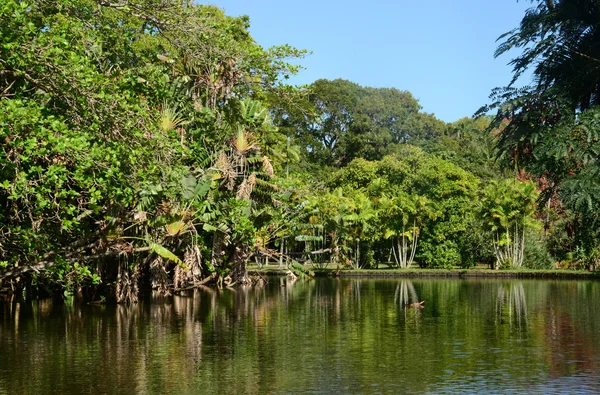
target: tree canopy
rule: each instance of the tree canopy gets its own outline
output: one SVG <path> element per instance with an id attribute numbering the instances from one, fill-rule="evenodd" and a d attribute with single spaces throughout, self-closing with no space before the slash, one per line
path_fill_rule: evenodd
<path id="1" fill-rule="evenodd" d="M 522 51 L 511 63 L 514 67 L 514 77 L 507 87 L 496 89 L 492 95 L 493 104 L 481 110 L 495 109 L 494 127 L 506 122 L 499 139 L 500 152 L 510 158 L 514 166 L 522 168 L 538 178 L 543 187 L 544 201 L 559 207 L 563 205 L 572 213 L 571 221 L 576 230 L 574 243 L 589 252 L 597 248 L 598 210 L 600 199 L 598 156 L 599 148 L 598 129 L 600 81 L 600 40 L 598 28 L 600 21 L 600 3 L 595 0 L 562 0 L 558 1 L 532 1 L 533 7 L 529 9 L 518 27 L 500 37 L 503 42 L 498 46 L 496 57 L 515 49 Z M 523 88 L 514 88 L 515 83 L 526 70 L 532 70 L 534 83 Z M 587 225 L 581 227 L 584 217 Z"/>
<path id="2" fill-rule="evenodd" d="M 307 52 L 285 45 L 264 49 L 251 37 L 248 17 L 230 17 L 219 8 L 182 0 L 134 0 L 116 3 L 95 0 L 24 1 L 6 0 L 0 9 L 0 291 L 111 297 L 120 302 L 134 302 L 141 288 L 152 288 L 167 293 L 211 283 L 221 287 L 250 282 L 247 265 L 274 261 L 299 276 L 311 276 L 316 268 L 375 268 L 382 264 L 403 269 L 412 265 L 431 268 L 470 267 L 474 265 L 547 267 L 558 261 L 574 266 L 598 261 L 598 140 L 600 112 L 597 105 L 598 73 L 596 29 L 597 1 L 537 2 L 518 28 L 504 37 L 497 54 L 523 47 L 523 54 L 514 60 L 516 77 L 531 65 L 537 84 L 523 89 L 508 88 L 496 90 L 495 117 L 464 118 L 448 125 L 424 111 L 410 92 L 390 87 L 366 87 L 347 80 L 318 80 L 303 88 L 286 84 L 289 77 L 301 69 L 292 62 Z M 545 200 L 534 206 L 539 191 Z"/>
<path id="3" fill-rule="evenodd" d="M 349 81 L 339 80 L 317 80 L 309 86 L 309 101 L 312 106 L 312 112 L 299 117 L 290 116 L 286 121 L 294 126 L 291 131 L 306 149 L 307 158 L 317 163 L 336 166 L 343 166 L 360 157 L 370 160 L 378 160 L 393 151 L 393 147 L 399 144 L 418 144 L 426 140 L 432 140 L 443 134 L 446 125 L 430 114 L 420 112 L 421 107 L 411 93 L 393 88 L 379 88 L 363 87 Z"/>

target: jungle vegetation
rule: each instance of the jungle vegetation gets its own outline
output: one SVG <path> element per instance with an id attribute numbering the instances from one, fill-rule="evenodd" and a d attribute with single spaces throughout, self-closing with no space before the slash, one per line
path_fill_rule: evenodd
<path id="1" fill-rule="evenodd" d="M 310 275 L 311 268 L 375 268 L 382 264 L 394 267 L 452 268 L 487 264 L 494 268 L 594 268 L 600 260 L 599 226 L 600 42 L 598 30 L 600 3 L 596 0 L 535 1 L 518 28 L 502 37 L 497 56 L 515 47 L 523 51 L 513 61 L 515 78 L 532 67 L 535 83 L 525 88 L 498 88 L 476 118 L 467 117 L 448 124 L 423 111 L 411 93 L 394 88 L 370 88 L 345 80 L 318 80 L 306 87 L 287 84 L 289 77 L 302 69 L 293 62 L 308 52 L 285 45 L 264 49 L 249 35 L 249 18 L 227 16 L 221 9 L 184 0 L 132 0 L 113 2 L 98 0 L 6 0 L 0 7 L 0 292 L 61 295 L 78 292 L 90 298 L 113 297 L 119 302 L 135 302 L 140 289 L 153 287 L 166 293 L 211 282 L 219 286 L 249 283 L 248 263 L 278 262 L 298 275 Z"/>

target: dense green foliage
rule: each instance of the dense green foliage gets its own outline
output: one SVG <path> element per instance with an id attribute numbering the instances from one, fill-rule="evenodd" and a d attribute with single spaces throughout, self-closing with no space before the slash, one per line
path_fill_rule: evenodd
<path id="1" fill-rule="evenodd" d="M 339 79 L 334 81 L 318 80 L 310 85 L 309 103 L 313 106 L 313 112 L 301 114 L 287 113 L 282 126 L 290 130 L 290 135 L 294 135 L 304 148 L 307 159 L 319 164 L 339 167 L 347 164 L 355 158 L 364 158 L 370 160 L 378 160 L 387 154 L 392 153 L 398 144 L 417 144 L 424 141 L 434 139 L 442 134 L 446 125 L 429 114 L 419 112 L 421 108 L 418 102 L 409 92 L 391 88 L 378 88 L 362 87 L 349 81 Z"/>
<path id="2" fill-rule="evenodd" d="M 546 217 L 558 219 L 558 232 L 550 237 L 563 239 L 555 244 L 555 255 L 571 261 L 574 249 L 582 262 L 597 266 L 600 247 L 598 233 L 598 219 L 600 197 L 598 157 L 599 153 L 600 111 L 600 38 L 597 26 L 600 22 L 600 3 L 596 0 L 562 0 L 557 1 L 531 1 L 535 4 L 526 14 L 519 27 L 500 38 L 506 40 L 498 47 L 496 55 L 501 55 L 512 49 L 522 49 L 522 53 L 511 61 L 514 67 L 514 79 L 508 87 L 495 89 L 492 96 L 494 102 L 490 107 L 497 110 L 493 125 L 508 123 L 500 135 L 499 149 L 512 160 L 514 166 L 524 169 L 539 179 L 547 210 L 557 213 Z M 519 76 L 527 69 L 533 70 L 534 84 L 520 89 L 513 86 Z M 556 228 L 553 223 L 546 222 L 546 229 Z M 568 234 L 560 235 L 565 226 L 569 229 Z"/>
<path id="3" fill-rule="evenodd" d="M 257 224 L 252 209 L 259 209 L 269 199 L 261 198 L 260 192 L 275 188 L 267 181 L 273 174 L 273 165 L 267 154 L 276 156 L 284 136 L 277 135 L 266 110 L 256 99 L 285 102 L 291 90 L 280 82 L 297 68 L 281 61 L 288 56 L 302 56 L 303 52 L 286 46 L 264 50 L 249 35 L 247 18 L 230 18 L 214 7 L 193 5 L 185 1 L 140 1 L 122 5 L 93 1 L 62 1 L 54 2 L 5 1 L 0 11 L 2 73 L 0 73 L 2 142 L 0 207 L 0 260 L 8 278 L 20 277 L 23 284 L 73 289 L 75 285 L 115 283 L 119 301 L 134 298 L 141 275 L 166 289 L 167 271 L 184 271 L 200 279 L 206 271 L 224 274 L 245 262 L 246 251 L 253 245 Z M 43 270 L 42 276 L 21 277 L 32 270 Z"/>
<path id="4" fill-rule="evenodd" d="M 550 267 L 557 258 L 567 264 L 595 262 L 600 255 L 597 240 L 597 154 L 598 114 L 595 91 L 580 94 L 578 86 L 592 86 L 576 72 L 567 77 L 565 69 L 589 67 L 592 76 L 596 62 L 571 64 L 547 61 L 550 51 L 560 47 L 578 31 L 587 38 L 586 20 L 574 25 L 560 22 L 579 17 L 562 9 L 571 2 L 541 5 L 529 14 L 498 52 L 533 43 L 515 63 L 516 74 L 539 58 L 537 87 L 516 92 L 505 90 L 497 117 L 465 118 L 449 125 L 424 112 L 411 93 L 393 88 L 367 88 L 345 80 L 319 80 L 306 87 L 291 87 L 284 82 L 300 68 L 288 62 L 306 53 L 286 45 L 264 49 L 250 37 L 248 17 L 229 18 L 221 9 L 184 0 L 108 2 L 91 0 L 25 1 L 5 0 L 0 9 L 0 290 L 58 293 L 79 291 L 90 297 L 113 296 L 120 302 L 135 301 L 140 287 L 153 287 L 165 292 L 212 282 L 221 286 L 250 282 L 246 264 L 275 260 L 299 276 L 310 275 L 311 267 L 372 268 L 384 264 L 395 267 L 470 267 L 479 263 L 505 267 Z M 571 53 L 596 60 L 593 36 Z M 543 40 L 535 28 L 556 30 L 554 43 Z M 549 204 L 535 208 L 539 189 Z"/>

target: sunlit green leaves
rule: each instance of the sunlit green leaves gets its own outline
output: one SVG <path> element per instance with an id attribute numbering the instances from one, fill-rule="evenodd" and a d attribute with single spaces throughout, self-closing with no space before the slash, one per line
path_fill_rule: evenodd
<path id="1" fill-rule="evenodd" d="M 184 266 L 184 262 L 172 252 L 162 245 L 152 241 L 149 237 L 146 237 L 146 242 L 152 251 L 157 254 L 163 258 L 173 262 L 181 266 Z"/>

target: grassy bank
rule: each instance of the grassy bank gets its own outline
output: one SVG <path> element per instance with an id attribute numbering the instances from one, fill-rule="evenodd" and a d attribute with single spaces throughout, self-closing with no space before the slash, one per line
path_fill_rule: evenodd
<path id="1" fill-rule="evenodd" d="M 478 268 L 474 269 L 425 269 L 414 268 L 410 269 L 359 269 L 355 270 L 345 269 L 340 271 L 339 277 L 363 277 L 368 278 L 387 277 L 410 278 L 435 277 L 464 278 L 513 278 L 574 279 L 600 279 L 600 272 L 581 271 L 573 270 L 531 270 L 527 269 L 517 270 L 498 270 L 482 269 Z M 261 275 L 285 275 L 287 270 L 274 267 L 267 268 L 250 268 L 250 274 L 257 273 Z M 322 269 L 320 270 L 314 270 L 315 276 L 319 277 L 336 276 L 336 269 Z"/>

